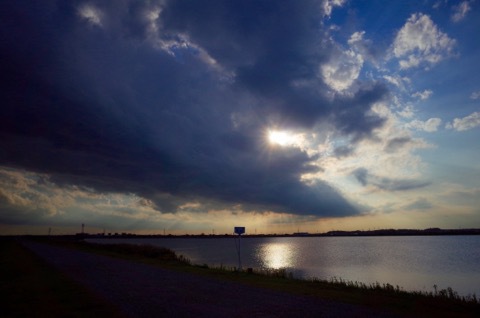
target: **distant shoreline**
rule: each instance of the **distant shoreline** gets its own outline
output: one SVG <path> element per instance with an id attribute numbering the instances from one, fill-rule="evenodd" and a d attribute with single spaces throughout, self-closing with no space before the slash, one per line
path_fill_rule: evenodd
<path id="1" fill-rule="evenodd" d="M 385 229 L 361 231 L 362 230 L 350 231 L 331 231 L 324 233 L 316 233 L 300 232 L 288 234 L 243 234 L 242 238 L 282 237 L 357 237 L 390 236 L 447 236 L 470 235 L 480 235 L 480 228 L 462 229 L 451 229 L 430 228 L 422 230 L 412 229 Z M 122 233 L 100 233 L 96 234 L 84 233 L 78 233 L 71 235 L 51 235 L 56 237 L 85 238 L 103 238 L 107 239 L 112 238 L 203 238 L 233 238 L 238 236 L 235 234 L 182 234 L 178 235 L 170 234 L 144 234 Z M 48 235 L 18 235 L 16 236 L 37 237 L 45 237 Z"/>

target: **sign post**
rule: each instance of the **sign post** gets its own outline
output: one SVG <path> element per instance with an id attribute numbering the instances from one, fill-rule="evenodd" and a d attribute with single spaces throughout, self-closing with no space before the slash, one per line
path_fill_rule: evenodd
<path id="1" fill-rule="evenodd" d="M 234 227 L 234 233 L 238 235 L 238 244 L 236 244 L 236 246 L 238 257 L 238 262 L 239 264 L 238 269 L 240 272 L 242 268 L 241 259 L 241 235 L 245 233 L 245 227 Z"/>

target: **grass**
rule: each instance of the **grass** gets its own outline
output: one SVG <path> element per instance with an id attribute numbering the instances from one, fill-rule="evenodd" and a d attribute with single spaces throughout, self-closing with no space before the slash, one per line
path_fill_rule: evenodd
<path id="1" fill-rule="evenodd" d="M 0 316 L 7 317 L 123 317 L 114 307 L 100 299 L 81 286 L 75 283 L 57 271 L 31 252 L 23 247 L 18 241 L 8 238 L 0 238 L 0 293 L 1 297 Z"/>
<path id="2" fill-rule="evenodd" d="M 121 258 L 203 276 L 224 281 L 231 281 L 252 286 L 286 292 L 299 295 L 305 295 L 338 301 L 386 309 L 403 316 L 442 317 L 480 317 L 480 303 L 475 295 L 467 297 L 461 296 L 450 288 L 443 290 L 435 290 L 429 293 L 425 292 L 408 292 L 403 290 L 398 286 L 377 283 L 368 285 L 360 282 L 345 281 L 340 278 L 333 278 L 328 280 L 314 279 L 296 279 L 285 269 L 259 269 L 239 271 L 235 268 L 222 266 L 212 268 L 205 264 L 201 265 L 192 264 L 188 259 L 167 249 L 144 245 L 116 244 L 97 244 L 81 242 L 54 242 L 53 243 L 68 247 L 108 256 Z"/>
<path id="3" fill-rule="evenodd" d="M 480 303 L 475 295 L 466 297 L 460 296 L 450 288 L 431 293 L 416 291 L 410 292 L 389 284 L 366 284 L 359 282 L 348 281 L 335 277 L 327 280 L 315 278 L 309 279 L 298 279 L 293 277 L 292 273 L 285 269 L 263 269 L 255 270 L 251 273 L 243 272 L 239 273 L 230 268 L 207 268 L 203 264 L 202 269 L 211 271 L 210 276 L 215 274 L 222 279 L 234 280 L 246 284 L 302 295 L 304 295 L 378 308 L 384 308 L 402 316 L 435 317 L 480 317 Z"/>

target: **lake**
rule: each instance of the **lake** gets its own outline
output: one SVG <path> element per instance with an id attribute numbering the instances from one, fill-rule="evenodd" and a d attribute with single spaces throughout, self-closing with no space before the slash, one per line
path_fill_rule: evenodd
<path id="1" fill-rule="evenodd" d="M 450 287 L 462 295 L 480 294 L 480 236 L 384 236 L 380 237 L 243 237 L 240 242 L 241 264 L 243 268 L 285 268 L 296 277 L 306 278 L 315 277 L 322 279 L 341 278 L 345 280 L 362 282 L 368 284 L 377 282 L 381 284 L 388 283 L 399 286 L 406 290 L 433 291 L 436 284 L 438 289 Z M 170 248 L 178 254 L 184 255 L 195 264 L 207 264 L 211 266 L 238 266 L 238 239 L 231 238 L 113 238 L 111 239 L 90 239 L 89 241 L 101 243 L 119 243 L 148 244 Z"/>

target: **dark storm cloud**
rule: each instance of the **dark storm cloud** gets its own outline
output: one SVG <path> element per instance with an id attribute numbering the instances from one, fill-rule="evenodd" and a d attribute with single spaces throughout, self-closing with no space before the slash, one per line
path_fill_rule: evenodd
<path id="1" fill-rule="evenodd" d="M 362 186 L 368 186 L 370 185 L 379 189 L 389 191 L 406 191 L 425 187 L 431 184 L 429 182 L 412 179 L 394 179 L 385 177 L 381 177 L 370 173 L 367 169 L 363 168 L 358 168 L 352 172 L 352 174 Z"/>
<path id="2" fill-rule="evenodd" d="M 386 119 L 370 113 L 371 105 L 383 99 L 387 93 L 386 88 L 382 85 L 374 82 L 372 85 L 368 85 L 361 89 L 353 96 L 340 97 L 333 103 L 335 104 L 333 115 L 336 128 L 342 133 L 353 137 L 353 141 L 357 141 L 365 138 L 369 138 L 373 129 L 381 127 L 384 123 Z"/>
<path id="3" fill-rule="evenodd" d="M 182 1 L 152 2 L 114 1 L 110 2 L 54 1 L 3 1 L 0 5 L 1 63 L 0 68 L 0 121 L 0 164 L 49 173 L 57 184 L 76 184 L 88 186 L 100 191 L 117 191 L 137 194 L 153 201 L 161 211 L 174 211 L 184 200 L 213 201 L 223 204 L 241 204 L 252 209 L 329 216 L 351 215 L 358 212 L 340 194 L 323 182 L 307 185 L 299 180 L 302 174 L 316 171 L 312 162 L 316 159 L 297 148 L 268 149 L 261 137 L 273 117 L 288 126 L 309 128 L 319 120 L 332 119 L 340 133 L 359 139 L 369 136 L 372 129 L 381 125 L 383 120 L 369 114 L 370 106 L 385 95 L 384 87 L 373 84 L 348 97 L 339 97 L 332 101 L 325 97 L 326 86 L 317 74 L 319 65 L 332 52 L 321 25 L 322 13 L 316 2 L 296 1 Z M 148 12 L 161 7 L 160 15 L 154 24 L 146 18 Z M 91 11 L 82 18 L 78 9 L 88 4 Z"/>
<path id="4" fill-rule="evenodd" d="M 333 116 L 342 133 L 351 134 L 357 139 L 370 135 L 371 130 L 382 125 L 385 119 L 368 115 L 371 105 L 381 99 L 387 93 L 382 85 L 368 85 L 353 96 L 346 96 L 339 98 L 333 103 L 325 98 L 326 84 L 318 77 L 318 70 L 321 63 L 327 61 L 333 52 L 333 46 L 322 27 L 322 9 L 318 1 L 283 1 L 279 4 L 276 0 L 256 1 L 226 1 L 220 0 L 206 2 L 190 1 L 173 1 L 162 13 L 162 20 L 167 28 L 175 31 L 189 34 L 217 60 L 236 74 L 235 86 L 241 89 L 245 89 L 261 98 L 263 102 L 258 111 L 263 111 L 266 116 L 279 115 L 286 124 L 309 126 L 314 124 L 318 119 Z"/>

